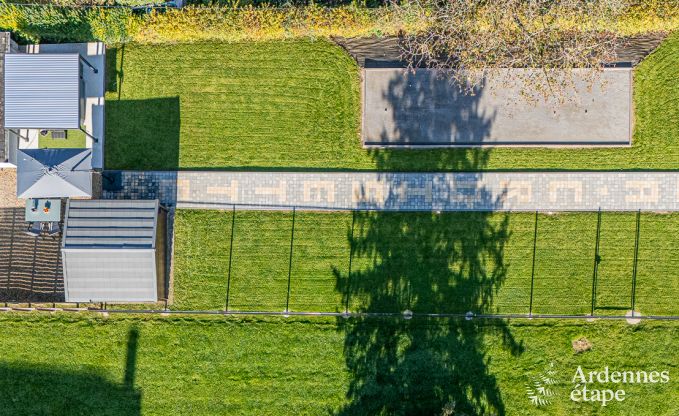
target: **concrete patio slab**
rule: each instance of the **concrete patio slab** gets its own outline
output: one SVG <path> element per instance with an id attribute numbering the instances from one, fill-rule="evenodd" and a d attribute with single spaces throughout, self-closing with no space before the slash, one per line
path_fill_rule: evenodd
<path id="1" fill-rule="evenodd" d="M 488 80 L 486 86 L 474 95 L 460 94 L 459 87 L 434 70 L 418 68 L 414 73 L 400 68 L 364 68 L 362 138 L 365 147 L 435 147 L 512 145 L 535 146 L 592 146 L 629 145 L 631 141 L 632 123 L 632 68 L 607 68 L 590 90 L 585 70 L 574 70 L 572 76 L 577 93 L 572 91 L 564 104 L 552 98 L 546 102 L 533 102 L 520 97 L 524 85 L 518 81 L 509 86 L 502 83 L 508 75 Z M 524 69 L 507 69 L 513 72 L 529 72 L 534 70 Z"/>

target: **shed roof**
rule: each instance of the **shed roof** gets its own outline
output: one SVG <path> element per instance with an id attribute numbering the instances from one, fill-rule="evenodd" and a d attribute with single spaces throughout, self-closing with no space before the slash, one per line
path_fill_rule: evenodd
<path id="1" fill-rule="evenodd" d="M 62 248 L 97 249 L 155 249 L 155 233 L 157 222 L 158 200 L 69 200 L 66 214 Z"/>
<path id="2" fill-rule="evenodd" d="M 69 200 L 66 211 L 62 245 L 65 295 L 68 302 L 148 302 L 157 301 L 158 295 L 156 260 L 156 234 L 159 204 L 158 200 Z"/>
<path id="3" fill-rule="evenodd" d="M 99 250 L 77 249 L 62 249 L 62 259 L 64 267 L 64 281 L 65 301 L 70 302 L 152 302 L 157 301 L 157 290 L 155 250 L 136 250 L 104 249 Z"/>
<path id="4" fill-rule="evenodd" d="M 5 54 L 4 70 L 5 92 L 5 128 L 68 129 L 80 129 L 80 54 L 74 54 Z"/>

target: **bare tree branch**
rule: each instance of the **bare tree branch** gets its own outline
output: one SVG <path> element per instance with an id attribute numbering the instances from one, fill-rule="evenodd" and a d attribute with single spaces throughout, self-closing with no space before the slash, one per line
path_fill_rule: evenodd
<path id="1" fill-rule="evenodd" d="M 417 13 L 425 17 L 426 24 L 419 33 L 401 36 L 402 57 L 413 71 L 420 66 L 438 70 L 457 84 L 463 93 L 474 95 L 490 76 L 503 81 L 499 83 L 493 82 L 494 87 L 510 84 L 519 87 L 523 98 L 535 102 L 552 98 L 559 102 L 572 98 L 575 87 L 573 75 L 575 69 L 585 69 L 577 74 L 588 82 L 590 89 L 600 78 L 600 71 L 608 64 L 615 62 L 617 37 L 613 31 L 594 30 L 615 20 L 627 7 L 627 0 L 413 0 L 406 6 L 394 4 L 395 9 L 404 13 Z M 519 72 L 507 69 L 523 68 Z"/>

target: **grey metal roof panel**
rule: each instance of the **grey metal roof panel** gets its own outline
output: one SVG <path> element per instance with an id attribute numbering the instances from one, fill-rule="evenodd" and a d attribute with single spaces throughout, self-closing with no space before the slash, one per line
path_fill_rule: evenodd
<path id="1" fill-rule="evenodd" d="M 132 209 L 126 208 L 119 209 L 97 208 L 72 208 L 71 218 L 88 218 L 94 215 L 100 218 L 104 217 L 112 219 L 120 218 L 147 219 L 153 219 L 155 216 L 155 212 L 153 208 Z"/>
<path id="2" fill-rule="evenodd" d="M 4 63 L 5 97 L 5 128 L 79 129 L 80 125 L 80 54 L 6 54 Z"/>
<path id="3" fill-rule="evenodd" d="M 154 231 L 152 227 L 129 228 L 110 227 L 106 228 L 82 227 L 74 227 L 70 226 L 67 232 L 67 237 L 79 237 L 90 238 L 93 236 L 97 238 L 107 237 L 111 238 L 132 237 L 141 238 L 139 237 L 148 238 L 153 237 L 153 233 Z"/>
<path id="4" fill-rule="evenodd" d="M 157 205 L 157 200 L 96 200 L 96 208 L 110 208 L 121 209 L 126 207 L 135 209 L 146 208 L 155 208 Z M 91 208 L 93 203 L 91 200 L 73 200 L 70 204 L 71 208 Z"/>
<path id="5" fill-rule="evenodd" d="M 64 248 L 62 252 L 64 271 L 65 293 L 67 302 L 148 302 L 157 301 L 157 287 L 155 263 L 155 250 L 151 249 L 143 250 L 122 250 L 118 249 L 98 250 L 88 249 L 84 250 Z"/>
<path id="6" fill-rule="evenodd" d="M 148 218 L 144 219 L 111 218 L 107 220 L 107 227 L 124 228 L 136 228 L 153 227 L 153 220 Z M 101 228 L 101 220 L 95 217 L 82 217 L 72 216 L 69 221 L 69 226 L 74 228 L 87 227 L 97 227 Z"/>
<path id="7" fill-rule="evenodd" d="M 135 249 L 154 248 L 156 241 L 156 229 L 159 204 L 157 200 L 149 201 L 143 201 L 89 200 L 69 200 L 66 211 L 64 232 L 62 242 L 62 248 L 80 248 L 99 249 L 104 248 Z"/>
<path id="8" fill-rule="evenodd" d="M 67 236 L 69 242 L 63 246 L 66 248 L 124 248 L 154 248 L 150 242 L 151 239 L 147 237 L 138 238 L 127 236 L 122 236 L 118 238 L 112 238 L 99 236 L 83 237 L 72 237 Z"/>

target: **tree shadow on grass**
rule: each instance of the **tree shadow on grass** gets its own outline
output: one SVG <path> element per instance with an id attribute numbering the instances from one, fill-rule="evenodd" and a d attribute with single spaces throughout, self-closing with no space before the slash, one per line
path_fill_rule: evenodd
<path id="1" fill-rule="evenodd" d="M 504 282 L 508 266 L 504 260 L 504 248 L 509 238 L 509 215 L 485 212 L 449 213 L 426 212 L 411 213 L 376 211 L 355 212 L 353 228 L 347 232 L 352 252 L 352 268 L 348 274 L 335 270 L 337 286 L 349 310 L 374 313 L 413 311 L 413 319 L 393 318 L 339 319 L 339 328 L 345 335 L 344 355 L 351 378 L 347 394 L 348 402 L 337 414 L 344 415 L 385 414 L 408 415 L 435 415 L 454 408 L 454 414 L 505 414 L 505 408 L 497 380 L 488 367 L 490 360 L 485 351 L 485 338 L 490 333 L 503 340 L 503 345 L 514 355 L 520 354 L 524 346 L 515 340 L 508 326 L 501 321 L 483 325 L 476 321 L 422 317 L 417 313 L 484 313 L 492 311 L 494 296 Z M 469 173 L 458 184 L 445 181 L 431 185 L 435 195 L 442 195 L 463 205 L 472 200 L 493 204 L 500 203 L 479 182 L 480 174 Z M 437 166 L 456 171 L 479 171 L 486 165 L 490 149 L 468 148 L 449 152 L 437 152 Z M 480 127 L 475 131 L 488 132 L 493 118 L 477 112 L 478 97 L 470 99 L 466 119 L 449 115 L 433 120 L 440 132 L 452 135 L 465 129 L 455 125 L 464 121 Z M 394 79 L 386 95 L 397 112 L 408 112 L 427 99 L 426 86 L 403 90 L 400 79 Z M 373 156 L 380 170 L 398 169 L 404 158 L 419 152 L 415 150 L 375 150 Z M 397 116 L 393 121 L 397 129 L 413 135 L 413 120 L 401 125 Z M 385 207 L 394 207 L 403 194 L 387 195 Z M 414 198 L 428 198 L 420 189 Z M 384 173 L 383 180 L 390 181 L 391 177 Z"/>
<path id="2" fill-rule="evenodd" d="M 128 333 L 127 357 L 123 384 L 114 382 L 99 371 L 91 370 L 68 371 L 53 365 L 40 365 L 17 362 L 12 363 L 0 362 L 0 414 L 23 415 L 92 415 L 131 416 L 141 414 L 141 393 L 134 386 L 134 377 L 136 361 L 136 352 L 139 333 L 135 327 Z"/>

